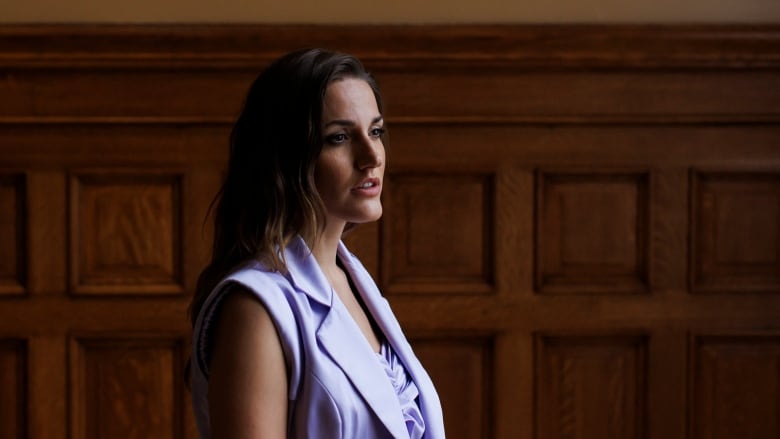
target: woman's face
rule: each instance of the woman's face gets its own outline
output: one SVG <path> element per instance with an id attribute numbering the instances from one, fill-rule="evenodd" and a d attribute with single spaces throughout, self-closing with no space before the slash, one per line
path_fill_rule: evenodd
<path id="1" fill-rule="evenodd" d="M 323 105 L 321 131 L 323 135 L 322 149 L 315 165 L 315 185 L 326 209 L 326 227 L 343 227 L 348 223 L 363 223 L 376 220 L 381 216 L 382 208 L 380 199 L 385 165 L 385 152 L 382 140 L 384 121 L 371 88 L 365 81 L 353 78 L 346 78 L 331 83 L 326 90 Z"/>

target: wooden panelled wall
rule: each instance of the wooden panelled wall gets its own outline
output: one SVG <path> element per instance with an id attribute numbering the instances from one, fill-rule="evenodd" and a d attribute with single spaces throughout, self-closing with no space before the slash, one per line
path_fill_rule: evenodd
<path id="1" fill-rule="evenodd" d="M 207 258 L 210 230 L 203 217 L 222 176 L 229 130 L 250 81 L 269 60 L 293 48 L 324 45 L 361 56 L 385 91 L 390 139 L 384 216 L 380 224 L 361 227 L 348 240 L 380 283 L 440 390 L 450 438 L 677 438 L 780 438 L 780 27 L 395 26 L 391 27 L 232 26 L 147 27 L 33 26 L 0 29 L 0 438 L 195 438 L 182 367 L 189 349 L 187 306 L 198 273 Z"/>

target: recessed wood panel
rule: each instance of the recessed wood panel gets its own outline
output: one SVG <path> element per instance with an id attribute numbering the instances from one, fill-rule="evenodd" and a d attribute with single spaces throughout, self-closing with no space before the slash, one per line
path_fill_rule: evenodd
<path id="1" fill-rule="evenodd" d="M 25 210 L 26 202 L 25 180 L 23 175 L 15 174 L 8 175 L 0 173 L 0 296 L 21 294 L 25 292 L 26 276 L 26 226 L 25 222 L 26 214 Z"/>
<path id="2" fill-rule="evenodd" d="M 464 337 L 413 337 L 411 342 L 417 355 L 431 377 L 441 400 L 445 423 L 445 428 L 448 438 L 490 438 L 492 429 L 493 371 L 493 361 L 494 351 L 492 338 Z"/>
<path id="3" fill-rule="evenodd" d="M 73 294 L 101 295 L 144 294 L 148 295 L 178 293 L 182 292 L 181 279 L 181 175 L 169 172 L 132 171 L 122 170 L 102 170 L 91 172 L 80 172 L 71 176 L 71 285 Z"/>
<path id="4" fill-rule="evenodd" d="M 628 293 L 642 292 L 647 289 L 648 270 L 649 200 L 648 185 L 649 175 L 645 173 L 586 173 L 540 172 L 538 178 L 537 218 L 537 289 L 543 293 L 591 293 L 595 292 Z"/>
<path id="5" fill-rule="evenodd" d="M 182 410 L 183 380 L 183 340 L 178 338 L 79 338 L 71 340 L 71 434 L 74 439 L 109 438 L 117 437 L 138 439 L 151 438 L 181 438 L 184 419 Z"/>
<path id="6" fill-rule="evenodd" d="M 536 336 L 535 384 L 536 439 L 559 438 L 624 438 L 638 439 L 646 436 L 645 430 L 647 340 L 641 336 Z"/>
<path id="7" fill-rule="evenodd" d="M 692 180 L 692 232 L 693 242 L 691 268 L 691 283 L 693 291 L 708 292 L 726 291 L 739 293 L 750 292 L 767 292 L 780 293 L 780 173 L 757 173 L 694 172 Z"/>
<path id="8" fill-rule="evenodd" d="M 468 174 L 442 174 L 438 175 L 396 174 L 389 177 L 388 194 L 385 200 L 386 211 L 383 220 L 384 282 L 389 293 L 483 293 L 491 291 L 493 287 L 494 180 L 492 175 Z"/>
<path id="9" fill-rule="evenodd" d="M 0 427 L 0 439 L 22 439 L 27 437 L 27 363 L 26 344 L 20 340 L 0 339 Z"/>
<path id="10" fill-rule="evenodd" d="M 693 378 L 691 438 L 720 439 L 747 438 L 756 439 L 774 439 L 780 437 L 780 335 L 767 336 L 702 336 L 694 338 L 693 349 L 692 380 Z"/>

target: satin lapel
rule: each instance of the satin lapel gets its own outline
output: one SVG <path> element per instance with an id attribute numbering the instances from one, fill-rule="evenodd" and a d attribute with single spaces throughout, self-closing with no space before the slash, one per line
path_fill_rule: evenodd
<path id="1" fill-rule="evenodd" d="M 327 307 L 327 311 L 317 331 L 318 342 L 348 378 L 362 398 L 395 438 L 408 437 L 397 396 L 379 360 L 346 308 L 333 291 L 328 281 L 303 240 L 298 236 L 285 250 L 286 260 L 290 278 L 295 287 L 304 293 L 311 299 Z"/>
<path id="2" fill-rule="evenodd" d="M 441 404 L 432 382 L 429 376 L 413 352 L 404 334 L 387 301 L 381 294 L 375 283 L 361 265 L 342 244 L 339 249 L 339 256 L 350 275 L 374 320 L 377 324 L 401 361 L 414 382 L 420 391 L 419 398 L 420 407 L 426 422 L 425 438 L 444 438 Z"/>
<path id="3" fill-rule="evenodd" d="M 358 392 L 393 436 L 397 438 L 408 437 L 397 396 L 381 364 L 357 325 L 334 293 L 331 308 L 317 332 L 317 338 L 321 345 L 349 379 Z"/>
<path id="4" fill-rule="evenodd" d="M 286 263 L 288 271 L 287 276 L 293 285 L 300 291 L 307 295 L 310 299 L 319 303 L 327 307 L 331 307 L 332 297 L 332 291 L 329 283 L 316 261 L 311 252 L 301 237 L 295 237 L 284 251 Z"/>

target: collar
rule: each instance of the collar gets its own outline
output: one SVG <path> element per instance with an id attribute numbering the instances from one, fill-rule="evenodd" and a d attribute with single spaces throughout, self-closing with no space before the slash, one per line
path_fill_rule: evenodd
<path id="1" fill-rule="evenodd" d="M 316 333 L 319 343 L 354 385 L 356 390 L 394 438 L 408 437 L 398 399 L 384 369 L 343 304 L 336 304 L 335 294 L 313 255 L 301 237 L 297 236 L 284 250 L 288 272 L 287 276 L 293 287 L 305 294 L 311 299 L 327 307 Z M 359 263 L 340 240 L 337 255 L 364 300 L 369 306 L 370 312 L 386 336 L 393 329 L 387 327 L 388 311 L 378 311 L 372 304 L 379 299 L 378 291 L 365 291 L 369 288 L 377 288 L 365 278 L 369 275 L 358 269 Z"/>
<path id="2" fill-rule="evenodd" d="M 288 273 L 285 275 L 294 287 L 305 294 L 313 300 L 328 307 L 332 307 L 333 296 L 333 292 L 329 282 L 325 276 L 309 248 L 301 236 L 295 236 L 283 251 Z M 344 245 L 340 242 L 339 246 Z"/>

